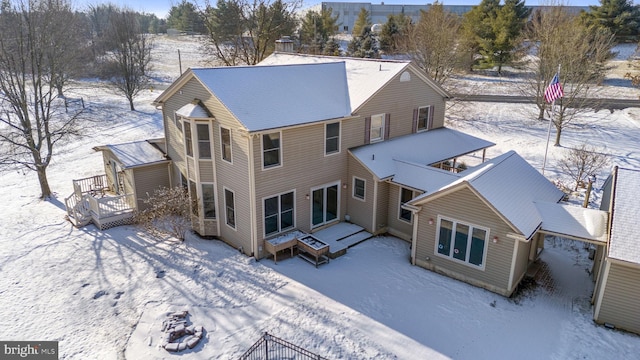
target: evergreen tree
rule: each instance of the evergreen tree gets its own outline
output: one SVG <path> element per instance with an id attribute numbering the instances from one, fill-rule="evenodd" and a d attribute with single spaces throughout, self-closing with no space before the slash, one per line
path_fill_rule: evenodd
<path id="1" fill-rule="evenodd" d="M 410 23 L 411 19 L 402 13 L 396 15 L 392 14 L 388 15 L 386 23 L 382 27 L 380 35 L 380 50 L 390 54 L 397 53 L 398 51 L 399 44 L 406 35 L 407 27 Z"/>
<path id="2" fill-rule="evenodd" d="M 348 51 L 350 56 L 364 58 L 379 58 L 379 50 L 376 37 L 372 30 L 370 26 L 366 26 L 361 28 L 360 36 L 354 37 L 352 41 L 348 44 Z"/>
<path id="3" fill-rule="evenodd" d="M 337 28 L 338 17 L 333 17 L 331 8 L 327 9 L 322 9 L 319 13 L 315 11 L 311 11 L 307 12 L 302 20 L 300 31 L 300 36 L 301 44 L 307 48 L 309 53 L 316 54 L 323 53 L 324 49 L 331 37 L 335 35 Z"/>
<path id="4" fill-rule="evenodd" d="M 498 0 L 483 0 L 479 6 L 473 8 L 469 13 L 465 14 L 464 33 L 468 37 L 466 44 L 473 50 L 477 49 L 482 56 L 481 65 L 485 67 L 497 66 L 499 74 L 503 66 L 511 61 L 516 47 L 520 41 L 520 35 L 523 30 L 530 12 L 525 6 L 524 0 L 505 0 L 505 5 L 500 5 Z"/>
<path id="5" fill-rule="evenodd" d="M 583 20 L 589 25 L 601 27 L 608 29 L 613 33 L 618 41 L 637 41 L 640 30 L 640 6 L 634 5 L 632 0 L 600 0 L 600 6 L 590 6 L 590 11 L 581 13 Z"/>
<path id="6" fill-rule="evenodd" d="M 186 0 L 182 0 L 180 4 L 172 6 L 167 17 L 167 23 L 168 27 L 182 31 L 188 32 L 205 33 L 205 28 L 203 22 L 194 4 Z"/>
<path id="7" fill-rule="evenodd" d="M 352 31 L 353 36 L 360 36 L 363 32 L 363 28 L 366 27 L 371 28 L 372 24 L 369 11 L 367 11 L 364 7 L 362 8 L 361 8 L 357 18 L 354 24 L 354 27 Z"/>

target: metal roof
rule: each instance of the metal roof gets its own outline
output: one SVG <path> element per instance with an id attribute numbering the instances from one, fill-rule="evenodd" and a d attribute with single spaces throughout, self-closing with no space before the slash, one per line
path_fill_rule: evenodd
<path id="1" fill-rule="evenodd" d="M 194 75 L 244 126 L 249 131 L 258 131 L 333 119 L 350 116 L 351 112 L 344 61 L 327 63 L 277 66 L 248 66 L 190 69 Z"/>
<path id="2" fill-rule="evenodd" d="M 112 145 L 107 145 L 103 147 L 96 147 L 96 150 L 102 150 L 109 149 L 125 168 L 129 168 L 161 162 L 168 161 L 166 158 L 164 153 L 146 140 Z"/>
<path id="3" fill-rule="evenodd" d="M 640 192 L 640 171 L 622 168 L 617 168 L 615 177 L 613 209 L 612 210 L 612 220 L 610 236 L 609 257 L 616 259 L 633 263 L 640 264 L 640 226 L 637 225 L 640 218 L 640 204 L 637 196 Z"/>
<path id="4" fill-rule="evenodd" d="M 415 164 L 429 165 L 471 153 L 495 145 L 494 143 L 448 128 L 439 128 L 431 130 L 399 137 L 372 144 L 362 146 L 349 150 L 353 155 L 379 179 L 389 178 L 395 174 L 396 168 L 395 160 L 401 160 Z"/>
<path id="5" fill-rule="evenodd" d="M 395 77 L 407 70 L 411 61 L 399 60 L 390 60 L 368 59 L 328 56 L 319 56 L 289 53 L 275 52 L 257 65 L 306 64 L 336 62 L 344 62 L 346 66 L 348 84 L 351 109 L 354 113 L 368 100 L 385 85 Z M 439 85 L 432 81 L 427 81 L 432 87 L 444 97 L 448 97 L 448 94 Z"/>

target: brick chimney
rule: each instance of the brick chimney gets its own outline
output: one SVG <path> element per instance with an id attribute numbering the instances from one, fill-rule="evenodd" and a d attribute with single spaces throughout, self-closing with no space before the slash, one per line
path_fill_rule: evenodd
<path id="1" fill-rule="evenodd" d="M 293 53 L 293 42 L 290 38 L 289 36 L 284 36 L 280 39 L 276 40 L 275 50 L 276 52 Z"/>

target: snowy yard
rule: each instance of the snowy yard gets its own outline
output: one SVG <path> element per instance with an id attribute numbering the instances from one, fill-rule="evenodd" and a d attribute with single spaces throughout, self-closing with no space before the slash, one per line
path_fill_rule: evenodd
<path id="1" fill-rule="evenodd" d="M 331 359 L 632 359 L 640 355 L 640 337 L 594 325 L 592 315 L 588 252 L 580 242 L 549 239 L 541 258 L 546 265 L 537 282 L 510 300 L 409 264 L 409 243 L 390 237 L 376 237 L 350 249 L 347 254 L 317 269 L 299 258 L 255 261 L 218 241 L 189 237 L 184 243 L 150 238 L 131 225 L 100 231 L 91 225 L 77 230 L 65 220 L 64 199 L 72 193 L 71 180 L 103 173 L 102 155 L 91 150 L 92 146 L 163 136 L 160 113 L 150 104 L 159 90 L 144 92 L 135 102 L 139 111 L 130 113 L 125 100 L 87 81 L 73 88 L 88 103 L 87 121 L 92 129 L 88 136 L 60 148 L 49 170 L 50 182 L 57 198 L 41 202 L 35 174 L 18 171 L 0 172 L 2 185 L 0 228 L 0 340 L 58 340 L 61 359 L 235 359 L 267 332 Z M 534 108 L 522 104 L 460 103 L 448 110 L 447 125 L 497 143 L 488 153 L 491 158 L 513 148 L 538 169 L 543 161 L 547 123 L 536 120 Z M 563 147 L 549 147 L 548 178 L 569 183 L 556 164 L 569 148 L 587 141 L 611 156 L 612 164 L 640 169 L 640 108 L 588 113 L 563 133 Z M 194 323 L 205 326 L 206 337 L 196 348 L 174 356 L 158 348 L 158 329 L 166 312 L 189 308 Z M 158 54 L 164 61 L 156 67 L 158 90 L 178 75 L 176 48 L 182 48 L 183 60 L 197 65 L 199 60 L 183 55 L 197 53 L 194 43 L 158 43 Z M 599 174 L 596 189 L 600 188 L 608 170 Z M 507 82 L 497 87 L 509 92 Z"/>

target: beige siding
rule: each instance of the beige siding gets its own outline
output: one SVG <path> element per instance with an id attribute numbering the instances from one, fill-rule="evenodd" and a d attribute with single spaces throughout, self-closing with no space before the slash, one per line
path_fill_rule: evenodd
<path id="1" fill-rule="evenodd" d="M 135 183 L 136 194 L 137 198 L 138 210 L 144 210 L 146 207 L 142 199 L 146 199 L 150 196 L 153 196 L 155 190 L 162 187 L 170 187 L 169 176 L 169 167 L 167 163 L 162 164 L 147 166 L 133 169 L 133 176 Z"/>
<path id="2" fill-rule="evenodd" d="M 349 156 L 349 182 L 347 190 L 347 202 L 346 211 L 350 216 L 352 222 L 363 227 L 367 232 L 374 232 L 373 215 L 374 187 L 375 180 L 367 169 L 351 156 Z M 365 181 L 365 197 L 364 201 L 353 197 L 353 188 L 354 190 L 353 175 Z"/>
<path id="3" fill-rule="evenodd" d="M 526 273 L 529 264 L 529 260 L 531 249 L 532 244 L 534 241 L 533 239 L 528 242 L 520 241 L 518 245 L 515 259 L 514 272 L 513 277 L 512 288 L 507 290 L 513 291 L 522 279 Z"/>
<path id="4" fill-rule="evenodd" d="M 200 160 L 198 169 L 199 179 L 195 179 L 200 187 L 200 182 L 214 182 L 216 187 L 218 225 L 213 221 L 200 219 L 199 231 L 201 235 L 212 236 L 217 236 L 237 248 L 242 247 L 246 254 L 251 254 L 251 231 L 249 191 L 248 152 L 248 137 L 242 137 L 237 129 L 242 127 L 239 123 L 217 99 L 196 80 L 192 79 L 166 101 L 163 107 L 163 113 L 168 154 L 176 167 L 186 174 L 186 168 L 183 139 L 183 134 L 175 125 L 173 118 L 175 111 L 196 99 L 200 99 L 216 119 L 211 123 L 212 137 L 212 148 L 215 154 L 213 161 L 207 160 Z M 220 161 L 219 136 L 219 128 L 218 124 L 232 129 L 233 155 L 233 165 Z M 224 193 L 224 186 L 235 192 L 236 229 L 234 230 L 225 224 Z M 189 166 L 191 175 L 195 173 L 195 163 L 189 158 Z"/>
<path id="5" fill-rule="evenodd" d="M 214 165 L 212 160 L 200 160 L 198 161 L 199 165 L 199 181 L 201 182 L 205 182 L 209 183 L 214 182 L 214 171 L 213 169 Z"/>
<path id="6" fill-rule="evenodd" d="M 387 231 L 389 226 L 388 211 L 390 200 L 389 201 L 390 193 L 390 184 L 386 182 L 378 182 L 377 187 L 376 219 L 377 227 L 375 234 L 383 233 Z"/>
<path id="7" fill-rule="evenodd" d="M 186 174 L 183 134 L 181 130 L 175 125 L 174 118 L 175 112 L 183 106 L 191 102 L 195 99 L 199 99 L 203 101 L 211 97 L 210 93 L 196 80 L 192 79 L 183 86 L 180 91 L 176 92 L 174 95 L 167 99 L 163 106 L 163 117 L 168 156 L 171 158 L 175 166 L 182 170 L 183 173 Z"/>
<path id="8" fill-rule="evenodd" d="M 410 241 L 413 233 L 413 221 L 410 223 L 400 219 L 400 191 L 401 187 L 395 184 L 389 184 L 388 207 L 388 213 L 387 217 L 388 221 L 388 232 L 393 235 L 407 241 Z"/>
<path id="9" fill-rule="evenodd" d="M 511 228 L 505 223 L 488 207 L 468 189 L 465 188 L 434 200 L 422 205 L 422 209 L 418 214 L 418 228 L 416 244 L 416 264 L 425 268 L 446 274 L 453 277 L 507 296 L 511 294 L 512 289 L 508 289 L 508 285 L 515 240 L 508 238 L 506 234 L 512 232 Z M 439 215 L 473 225 L 484 227 L 489 229 L 487 241 L 485 266 L 484 270 L 462 264 L 436 254 L 435 249 L 437 226 L 437 220 Z M 500 240 L 495 244 L 491 239 L 496 235 Z M 524 255 L 529 253 L 523 250 Z M 428 223 L 432 219 L 432 224 Z"/>
<path id="10" fill-rule="evenodd" d="M 596 320 L 596 322 L 603 324 L 605 323 L 614 325 L 617 328 L 637 333 L 640 333 L 640 291 L 640 269 L 636 268 L 627 267 L 617 263 L 611 262 L 609 271 L 602 288 L 603 293 Z"/>
<path id="11" fill-rule="evenodd" d="M 411 76 L 411 81 L 407 82 L 399 82 L 400 75 L 391 80 L 386 87 L 376 94 L 356 112 L 363 118 L 375 114 L 390 113 L 390 138 L 406 135 L 412 133 L 413 117 L 413 110 L 419 107 L 432 105 L 434 106 L 433 127 L 436 128 L 444 126 L 445 102 L 441 95 L 436 92 L 428 85 L 424 82 L 410 68 Z M 362 120 L 359 132 L 364 140 L 364 120 Z"/>
<path id="12" fill-rule="evenodd" d="M 304 231 L 311 231 L 311 200 L 306 200 L 306 194 L 311 195 L 312 188 L 339 181 L 343 184 L 347 184 L 347 151 L 343 146 L 340 153 L 327 156 L 324 155 L 325 124 L 315 124 L 307 126 L 283 130 L 280 135 L 281 151 L 281 166 L 262 170 L 262 147 L 261 137 L 255 139 L 253 148 L 255 165 L 257 225 L 259 238 L 264 236 L 263 213 L 263 199 L 281 193 L 295 190 L 296 194 L 295 203 L 295 223 L 297 228 Z M 346 208 L 346 197 L 348 192 L 339 185 L 340 204 L 338 220 L 343 220 Z"/>

